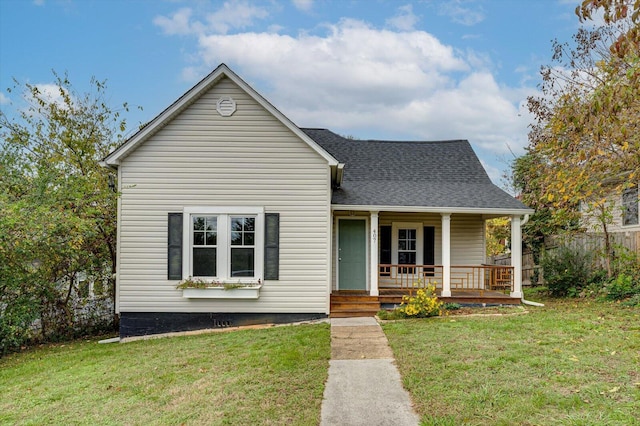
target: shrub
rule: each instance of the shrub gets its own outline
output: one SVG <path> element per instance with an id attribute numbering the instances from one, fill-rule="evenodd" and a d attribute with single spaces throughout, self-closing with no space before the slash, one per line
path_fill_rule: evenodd
<path id="1" fill-rule="evenodd" d="M 391 311 L 383 309 L 377 313 L 378 318 L 382 320 L 396 320 L 406 318 L 398 312 L 398 309 L 391 310 Z"/>
<path id="2" fill-rule="evenodd" d="M 0 305 L 0 357 L 9 352 L 18 348 L 32 338 L 32 331 L 31 326 L 36 318 L 37 314 L 34 309 L 34 305 L 27 303 L 23 300 L 18 300 L 19 303 L 8 304 L 4 306 Z"/>
<path id="3" fill-rule="evenodd" d="M 615 251 L 616 255 L 612 264 L 612 268 L 615 275 L 604 287 L 604 297 L 609 300 L 626 300 L 625 305 L 632 306 L 636 306 L 640 304 L 640 256 L 634 252 L 622 246 L 616 246 Z"/>
<path id="4" fill-rule="evenodd" d="M 623 246 L 616 245 L 614 248 L 616 254 L 613 260 L 612 267 L 615 274 L 624 274 L 633 276 L 636 280 L 640 280 L 640 255 L 629 249 Z"/>
<path id="5" fill-rule="evenodd" d="M 623 273 L 614 278 L 606 287 L 606 298 L 610 300 L 621 300 L 629 298 L 640 293 L 640 281 L 636 280 L 633 276 L 629 275 Z"/>
<path id="6" fill-rule="evenodd" d="M 580 294 L 581 289 L 585 287 L 589 281 L 592 275 L 592 259 L 590 255 L 579 250 L 572 249 L 569 247 L 563 246 L 552 252 L 544 252 L 541 263 L 544 273 L 545 283 L 551 295 L 558 297 L 574 297 Z"/>
<path id="7" fill-rule="evenodd" d="M 640 306 L 640 291 L 633 296 L 623 302 L 622 303 L 623 306 L 627 306 L 631 307 Z"/>
<path id="8" fill-rule="evenodd" d="M 435 285 L 430 285 L 423 289 L 418 289 L 415 296 L 403 296 L 402 302 L 401 306 L 397 309 L 400 314 L 406 317 L 422 318 L 436 316 L 440 315 L 443 304 L 437 297 L 435 293 Z"/>
<path id="9" fill-rule="evenodd" d="M 460 304 L 456 303 L 444 303 L 443 307 L 442 307 L 443 309 L 448 311 L 451 310 L 457 310 L 461 309 L 462 306 Z"/>

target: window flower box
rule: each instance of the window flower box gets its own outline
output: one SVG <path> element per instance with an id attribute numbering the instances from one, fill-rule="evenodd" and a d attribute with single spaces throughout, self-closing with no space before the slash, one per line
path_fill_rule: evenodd
<path id="1" fill-rule="evenodd" d="M 201 280 L 188 278 L 176 287 L 183 291 L 182 298 L 199 299 L 205 298 L 210 299 L 258 299 L 260 290 L 262 286 L 261 280 L 249 283 L 234 282 L 208 282 Z"/>
<path id="2" fill-rule="evenodd" d="M 185 298 L 195 299 L 199 298 L 220 299 L 259 299 L 259 292 L 262 285 L 257 286 L 247 286 L 228 289 L 221 287 L 193 288 L 184 288 L 182 297 Z"/>

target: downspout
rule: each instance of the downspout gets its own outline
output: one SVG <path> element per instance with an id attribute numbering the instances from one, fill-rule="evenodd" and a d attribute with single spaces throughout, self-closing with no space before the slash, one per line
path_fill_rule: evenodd
<path id="1" fill-rule="evenodd" d="M 537 302 L 529 301 L 524 299 L 524 291 L 521 300 L 522 304 L 527 305 L 540 307 L 544 307 L 544 304 Z M 530 217 L 531 216 L 527 213 L 521 223 L 521 226 L 525 225 L 528 221 Z"/>

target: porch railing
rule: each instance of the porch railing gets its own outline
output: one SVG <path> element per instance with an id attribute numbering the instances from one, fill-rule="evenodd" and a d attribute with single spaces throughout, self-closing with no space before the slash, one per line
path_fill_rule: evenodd
<path id="1" fill-rule="evenodd" d="M 452 265 L 450 269 L 450 276 L 451 290 L 478 290 L 513 291 L 513 267 L 497 265 L 474 265 L 470 266 Z M 435 284 L 437 289 L 442 289 L 443 265 L 413 265 L 379 264 L 379 288 L 404 289 L 410 290 L 420 288 L 430 284 Z"/>

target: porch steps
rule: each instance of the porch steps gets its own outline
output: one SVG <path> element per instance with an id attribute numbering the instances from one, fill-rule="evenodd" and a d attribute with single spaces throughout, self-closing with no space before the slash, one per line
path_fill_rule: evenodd
<path id="1" fill-rule="evenodd" d="M 378 297 L 363 295 L 354 295 L 331 294 L 330 317 L 334 318 L 357 317 L 370 317 L 375 316 L 380 309 L 380 304 Z"/>

